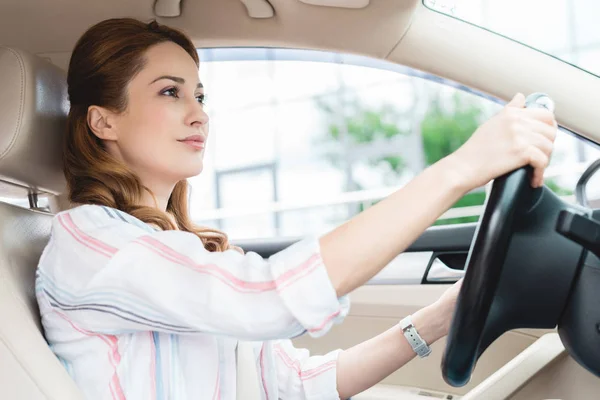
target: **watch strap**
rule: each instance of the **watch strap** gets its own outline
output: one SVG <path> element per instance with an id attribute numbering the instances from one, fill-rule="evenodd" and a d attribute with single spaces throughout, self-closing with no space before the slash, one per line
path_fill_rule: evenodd
<path id="1" fill-rule="evenodd" d="M 417 355 L 422 358 L 427 357 L 431 353 L 431 349 L 428 345 L 419 334 L 417 330 L 413 324 L 411 316 L 407 316 L 402 320 L 400 322 L 400 327 L 405 337 Z"/>

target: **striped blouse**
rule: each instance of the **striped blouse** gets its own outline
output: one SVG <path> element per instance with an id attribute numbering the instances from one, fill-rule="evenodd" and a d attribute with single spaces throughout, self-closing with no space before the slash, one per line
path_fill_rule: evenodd
<path id="1" fill-rule="evenodd" d="M 236 399 L 236 348 L 239 340 L 252 341 L 262 399 L 339 399 L 335 380 L 338 349 L 323 356 L 311 356 L 307 350 L 293 348 L 290 338 L 306 333 L 315 337 L 322 335 L 347 315 L 350 303 L 346 297 L 338 298 L 324 267 L 317 238 L 307 238 L 265 260 L 252 251 L 243 255 L 234 250 L 216 253 L 206 251 L 197 235 L 181 231 L 158 231 L 132 216 L 115 209 L 93 205 L 84 205 L 57 214 L 53 221 L 51 238 L 41 257 L 36 278 L 36 293 L 46 337 L 53 351 L 88 399 L 141 400 Z"/>

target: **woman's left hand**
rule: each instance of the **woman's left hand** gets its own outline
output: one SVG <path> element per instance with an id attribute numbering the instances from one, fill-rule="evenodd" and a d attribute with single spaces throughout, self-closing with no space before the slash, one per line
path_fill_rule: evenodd
<path id="1" fill-rule="evenodd" d="M 458 295 L 460 291 L 463 281 L 463 279 L 460 279 L 442 294 L 442 296 L 432 305 L 438 308 L 441 316 L 442 316 L 444 323 L 442 330 L 445 337 L 448 333 L 449 329 L 452 319 L 456 305 Z"/>
<path id="2" fill-rule="evenodd" d="M 462 283 L 461 279 L 444 292 L 438 300 L 413 314 L 413 323 L 425 341 L 430 344 L 447 335 L 452 319 L 457 299 Z"/>

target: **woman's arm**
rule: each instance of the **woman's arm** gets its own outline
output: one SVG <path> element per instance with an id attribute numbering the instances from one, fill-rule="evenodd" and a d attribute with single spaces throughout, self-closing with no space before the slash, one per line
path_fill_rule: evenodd
<path id="1" fill-rule="evenodd" d="M 273 351 L 275 357 L 279 388 L 279 398 L 288 400 L 323 399 L 345 399 L 363 391 L 376 384 L 414 358 L 415 354 L 398 325 L 369 340 L 344 351 L 338 349 L 323 355 L 311 356 L 307 349 L 295 348 L 290 340 L 281 340 L 273 342 Z M 447 333 L 462 280 L 450 288 L 435 302 L 412 315 L 412 321 L 422 338 L 430 345 Z"/>
<path id="2" fill-rule="evenodd" d="M 444 212 L 448 209 L 466 193 L 468 186 L 463 177 L 458 176 L 456 167 L 452 159 L 447 158 L 427 169 L 406 186 L 320 239 L 323 260 L 338 296 L 345 295 L 360 286 L 376 274 L 395 257 L 402 252 L 428 227 Z"/>
<path id="3" fill-rule="evenodd" d="M 414 358 L 416 354 L 404 336 L 400 327 L 396 325 L 381 334 L 340 353 L 337 362 L 337 389 L 341 399 L 347 399 L 373 386 Z M 412 317 L 413 324 L 424 341 L 430 345 L 447 334 L 460 285 L 459 283 L 450 288 L 438 301 L 416 312 Z"/>

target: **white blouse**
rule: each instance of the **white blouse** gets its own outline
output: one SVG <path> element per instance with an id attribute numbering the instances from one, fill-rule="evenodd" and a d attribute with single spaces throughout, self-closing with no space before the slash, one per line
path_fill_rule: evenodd
<path id="1" fill-rule="evenodd" d="M 254 355 L 263 399 L 340 399 L 335 385 L 338 349 L 323 356 L 310 356 L 307 350 L 294 348 L 290 339 L 306 332 L 315 337 L 322 335 L 347 315 L 350 303 L 346 297 L 338 298 L 324 267 L 317 238 L 306 239 L 266 259 L 252 252 L 243 255 L 234 250 L 209 253 L 195 234 L 181 231 L 158 231 L 129 214 L 104 206 L 84 205 L 57 214 L 53 222 L 51 238 L 41 257 L 36 277 L 36 292 L 46 337 L 52 349 L 88 399 L 148 400 L 236 399 L 236 349 L 238 340 L 254 341 Z"/>

